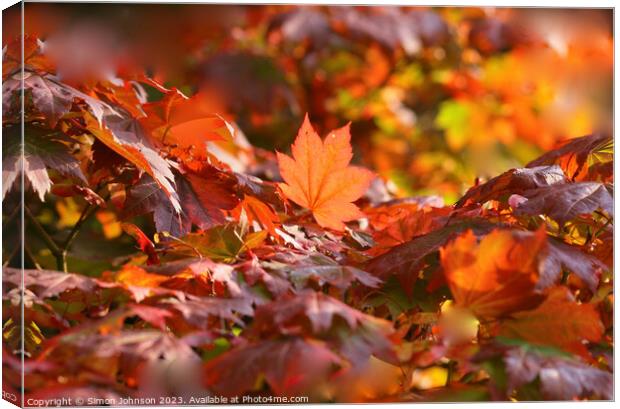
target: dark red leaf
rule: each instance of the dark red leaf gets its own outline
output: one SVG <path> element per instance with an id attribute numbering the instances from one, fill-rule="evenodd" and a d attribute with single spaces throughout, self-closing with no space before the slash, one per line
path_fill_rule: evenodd
<path id="1" fill-rule="evenodd" d="M 614 212 L 613 203 L 613 194 L 611 188 L 607 185 L 595 182 L 578 182 L 548 186 L 526 191 L 521 195 L 528 200 L 521 200 L 514 211 L 515 215 L 535 215 L 544 214 L 561 223 L 572 220 L 581 215 L 588 214 L 599 209 L 603 210 L 613 217 Z"/>
<path id="2" fill-rule="evenodd" d="M 248 344 L 234 349 L 208 362 L 204 367 L 205 381 L 206 385 L 215 392 L 227 396 L 241 395 L 255 390 L 258 381 L 263 377 L 275 395 L 282 396 L 292 396 L 306 394 L 311 387 L 316 386 L 342 364 L 341 359 L 328 348 L 324 343 L 310 339 L 290 338 L 281 340 L 266 340 Z"/>
<path id="3" fill-rule="evenodd" d="M 508 352 L 504 358 L 508 375 L 508 387 L 510 391 L 539 377 L 544 398 L 551 400 L 573 400 L 577 398 L 590 397 L 601 399 L 613 399 L 613 375 L 600 369 L 588 366 L 576 360 L 565 357 L 555 356 L 545 356 L 518 348 Z"/>
<path id="4" fill-rule="evenodd" d="M 419 270 L 423 267 L 423 260 L 430 254 L 437 253 L 442 246 L 457 233 L 470 229 L 477 233 L 487 233 L 493 229 L 494 225 L 483 219 L 473 219 L 469 221 L 458 222 L 438 229 L 426 234 L 416 237 L 409 241 L 393 248 L 386 253 L 372 259 L 367 263 L 365 269 L 381 279 L 386 280 L 390 275 L 395 275 L 403 286 L 403 289 L 409 294 L 412 290 L 413 283 L 416 281 Z"/>
<path id="5" fill-rule="evenodd" d="M 465 195 L 457 202 L 456 207 L 462 207 L 474 203 L 478 203 L 482 204 L 490 200 L 498 200 L 503 196 L 514 194 L 521 194 L 526 191 L 536 188 L 549 186 L 564 183 L 566 179 L 562 170 L 558 165 L 551 166 L 543 166 L 531 168 L 511 169 L 501 175 L 491 179 L 487 182 L 476 186 L 469 189 Z"/>
<path id="6" fill-rule="evenodd" d="M 559 165 L 570 179 L 574 180 L 587 171 L 588 158 L 593 153 L 613 140 L 610 136 L 601 134 L 595 134 L 569 140 L 559 147 L 544 154 L 538 158 L 527 164 L 528 168 L 543 166 L 547 166 L 555 164 Z"/>

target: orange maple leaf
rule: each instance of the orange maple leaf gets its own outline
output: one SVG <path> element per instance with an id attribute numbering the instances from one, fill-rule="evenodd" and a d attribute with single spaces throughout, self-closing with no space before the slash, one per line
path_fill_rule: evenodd
<path id="1" fill-rule="evenodd" d="M 500 335 L 511 338 L 520 338 L 535 344 L 556 346 L 585 357 L 589 355 L 582 341 L 587 340 L 593 342 L 599 342 L 604 332 L 604 327 L 601 321 L 600 316 L 594 304 L 590 303 L 578 304 L 567 288 L 562 286 L 550 289 L 546 300 L 536 308 L 531 310 L 521 311 L 511 315 L 511 319 L 502 323 L 500 327 Z"/>
<path id="2" fill-rule="evenodd" d="M 537 231 L 534 236 L 524 237 L 514 231 L 506 230 L 495 230 L 486 236 L 478 244 L 475 234 L 470 230 L 460 236 L 440 250 L 441 263 L 449 286 L 457 306 L 469 309 L 478 319 L 494 319 L 517 311 L 535 308 L 544 298 L 534 290 L 538 279 L 538 267 L 540 256 L 546 250 L 547 240 L 544 227 Z"/>
<path id="3" fill-rule="evenodd" d="M 352 158 L 352 148 L 350 142 L 350 124 L 329 133 L 323 142 L 306 116 L 292 147 L 292 157 L 278 152 L 277 156 L 280 172 L 285 182 L 279 185 L 285 195 L 291 200 L 301 206 L 310 210 L 318 224 L 323 227 L 341 231 L 345 228 L 344 222 L 358 219 L 364 216 L 360 209 L 352 203 L 363 195 L 374 177 L 374 173 L 366 169 L 349 165 Z"/>
<path id="4" fill-rule="evenodd" d="M 176 145 L 182 148 L 188 148 L 192 146 L 198 148 L 195 154 L 204 156 L 205 152 L 206 142 L 226 140 L 232 136 L 234 131 L 230 124 L 220 115 L 209 111 L 209 106 L 205 103 L 203 95 L 197 94 L 189 98 L 176 89 L 171 89 L 160 101 L 144 104 L 142 107 L 147 116 L 140 119 L 142 124 L 156 140 L 169 145 Z"/>

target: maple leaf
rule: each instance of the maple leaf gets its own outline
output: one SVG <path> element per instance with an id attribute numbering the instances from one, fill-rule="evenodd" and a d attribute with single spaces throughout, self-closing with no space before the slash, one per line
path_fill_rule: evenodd
<path id="1" fill-rule="evenodd" d="M 214 322 L 221 322 L 220 319 L 224 319 L 229 320 L 240 326 L 245 325 L 239 316 L 251 316 L 255 313 L 252 307 L 252 301 L 248 298 L 199 297 L 191 295 L 188 295 L 182 300 L 172 298 L 161 301 L 158 305 L 177 312 L 187 323 L 201 329 L 210 330 Z"/>
<path id="2" fill-rule="evenodd" d="M 610 136 L 601 134 L 594 134 L 578 138 L 571 139 L 565 142 L 559 147 L 544 154 L 526 165 L 528 168 L 556 164 L 560 166 L 571 180 L 583 180 L 587 175 L 589 158 L 614 140 Z"/>
<path id="3" fill-rule="evenodd" d="M 3 168 L 4 194 L 23 179 L 42 200 L 51 191 L 55 203 L 34 203 L 30 210 L 39 219 L 60 214 L 48 221 L 50 241 L 64 241 L 60 230 L 78 220 L 66 204 L 85 201 L 94 206 L 114 206 L 79 225 L 81 239 L 71 243 L 72 268 L 89 276 L 46 270 L 3 269 L 5 390 L 34 399 L 146 396 L 183 397 L 215 395 L 304 396 L 317 401 L 395 401 L 490 399 L 613 399 L 613 137 L 597 135 L 571 140 L 520 169 L 512 169 L 468 190 L 455 206 L 446 206 L 439 197 L 405 197 L 415 192 L 436 191 L 450 201 L 465 180 L 527 154 L 527 145 L 545 147 L 571 130 L 548 125 L 550 116 L 531 111 L 532 99 L 517 95 L 513 79 L 505 80 L 496 66 L 480 77 L 459 68 L 440 81 L 426 81 L 443 63 L 433 56 L 424 67 L 401 63 L 403 56 L 430 56 L 465 27 L 466 41 L 483 55 L 468 62 L 482 67 L 491 54 L 513 45 L 511 23 L 473 11 L 455 26 L 433 11 L 391 7 L 369 8 L 254 10 L 246 18 L 250 29 L 261 23 L 268 44 L 301 51 L 292 58 L 279 52 L 258 58 L 229 40 L 200 65 L 199 93 L 191 99 L 146 77 L 132 66 L 116 68 L 117 78 L 71 86 L 59 79 L 41 41 L 24 35 L 3 48 Z M 281 147 L 292 117 L 299 114 L 298 98 L 328 126 L 344 116 L 359 119 L 360 152 L 387 178 L 386 184 L 367 170 L 350 166 L 353 155 L 349 126 L 333 131 L 323 141 L 306 117 L 288 156 L 254 147 L 212 107 L 232 107 L 255 142 Z M 19 265 L 19 239 L 19 194 L 6 199 L 7 265 Z M 49 265 L 48 241 L 34 240 L 23 249 L 28 265 Z M 104 241 L 121 233 L 117 213 L 148 258 L 148 265 L 136 266 L 147 257 L 126 255 L 126 238 Z M 527 56 L 507 52 L 518 83 L 527 78 Z M 417 136 L 414 110 L 419 120 L 449 140 Z M 490 167 L 467 163 L 481 151 L 503 160 Z M 575 110 L 578 128 L 591 122 L 590 103 Z M 496 93 L 510 110 L 497 113 L 483 96 Z M 152 212 L 158 249 L 141 230 Z M 203 26 L 227 37 L 230 17 Z M 27 119 L 24 145 L 18 132 L 23 90 Z M 168 73 L 154 67 L 157 77 L 169 82 Z M 108 189 L 110 200 L 99 196 L 100 189 Z M 357 229 L 345 224 L 359 218 Z M 290 201 L 302 209 L 295 216 Z"/>
<path id="4" fill-rule="evenodd" d="M 123 217 L 128 218 L 152 212 L 157 232 L 167 232 L 176 237 L 182 237 L 191 231 L 191 226 L 195 225 L 202 229 L 208 229 L 224 223 L 225 219 L 223 211 L 231 209 L 237 204 L 238 200 L 234 193 L 232 180 L 220 177 L 222 173 L 212 168 L 201 172 L 182 175 L 175 171 L 175 181 L 178 196 L 180 200 L 181 212 L 177 212 L 158 183 L 150 175 L 143 175 L 137 183 L 129 188 L 126 204 L 123 209 Z"/>
<path id="5" fill-rule="evenodd" d="M 451 224 L 425 234 L 415 237 L 409 241 L 392 248 L 391 250 L 368 261 L 365 266 L 365 270 L 384 280 L 392 275 L 396 276 L 406 293 L 410 295 L 419 272 L 422 268 L 426 257 L 437 252 L 455 234 L 472 228 L 477 234 L 486 234 L 495 226 L 484 219 L 472 219 Z"/>
<path id="6" fill-rule="evenodd" d="M 206 386 L 215 392 L 227 396 L 235 396 L 252 391 L 260 387 L 259 380 L 264 379 L 275 395 L 304 395 L 310 388 L 315 387 L 338 367 L 342 365 L 342 360 L 322 342 L 310 339 L 291 338 L 280 340 L 264 340 L 244 345 L 231 350 L 206 363 L 204 370 Z"/>
<path id="7" fill-rule="evenodd" d="M 588 214 L 596 210 L 601 209 L 613 217 L 614 212 L 612 191 L 610 186 L 595 182 L 577 182 L 538 188 L 526 191 L 522 195 L 514 211 L 515 215 L 533 215 L 544 214 L 561 223 L 567 222 L 581 215 Z"/>
<path id="8" fill-rule="evenodd" d="M 44 195 L 50 191 L 52 184 L 47 168 L 53 169 L 66 176 L 74 178 L 86 183 L 86 179 L 80 167 L 80 162 L 70 154 L 67 144 L 76 142 L 58 132 L 46 129 L 27 123 L 24 128 L 24 139 L 22 145 L 19 126 L 4 127 L 3 142 L 3 190 L 2 198 L 10 190 L 20 173 L 24 171 L 26 180 L 38 195 L 41 201 L 44 201 Z"/>
<path id="9" fill-rule="evenodd" d="M 187 280 L 195 277 L 198 281 L 203 283 L 203 287 L 207 287 L 209 291 L 206 295 L 211 294 L 226 295 L 232 297 L 240 297 L 244 296 L 238 280 L 237 273 L 231 265 L 214 262 L 206 258 L 204 258 L 189 265 L 187 269 L 180 273 L 175 275 L 172 279 L 162 285 L 172 288 L 181 288 L 188 285 Z"/>
<path id="10" fill-rule="evenodd" d="M 81 196 L 84 200 L 90 204 L 99 206 L 105 209 L 106 204 L 104 199 L 91 189 L 86 187 L 74 184 L 67 183 L 63 184 L 58 183 L 52 186 L 51 191 L 54 194 L 58 196 L 65 197 Z"/>
<path id="11" fill-rule="evenodd" d="M 27 70 L 53 72 L 54 66 L 50 60 L 42 53 L 44 43 L 39 39 L 32 35 L 25 33 L 23 36 L 17 36 L 7 42 L 3 51 L 3 56 L 2 60 L 3 66 L 3 79 L 19 70 L 23 67 Z"/>
<path id="12" fill-rule="evenodd" d="M 154 327 L 166 332 L 166 319 L 173 317 L 173 314 L 169 311 L 162 308 L 141 304 L 129 304 L 123 309 L 119 310 L 121 313 L 122 319 L 129 317 L 136 316 Z M 109 318 L 111 314 L 106 317 Z"/>
<path id="13" fill-rule="evenodd" d="M 265 232 L 250 233 L 246 235 L 242 232 L 240 227 L 232 222 L 228 224 L 217 226 L 205 231 L 197 233 L 191 233 L 183 237 L 181 241 L 177 240 L 167 243 L 168 247 L 167 252 L 172 255 L 179 256 L 192 257 L 198 255 L 208 257 L 213 260 L 219 261 L 230 262 L 234 261 L 241 252 L 259 245 L 265 236 Z M 253 240 L 258 238 L 258 242 Z"/>
<path id="14" fill-rule="evenodd" d="M 361 312 L 333 298 L 311 290 L 303 290 L 296 294 L 287 294 L 267 304 L 259 306 L 256 310 L 253 325 L 246 335 L 261 339 L 275 335 L 314 337 L 324 339 L 341 355 L 354 365 L 365 364 L 372 354 L 389 362 L 397 362 L 393 340 L 394 331 L 390 322 Z"/>
<path id="15" fill-rule="evenodd" d="M 219 221 L 222 217 L 217 218 L 215 215 L 218 211 L 221 216 L 223 210 L 231 210 L 237 206 L 241 199 L 236 195 L 235 187 L 236 179 L 231 177 L 226 173 L 221 171 L 215 167 L 203 162 L 186 163 L 183 168 L 185 173 L 183 175 L 188 183 L 190 190 L 195 196 L 202 211 Z M 189 213 L 196 213 L 199 211 L 192 208 Z M 197 219 L 198 215 L 192 218 Z M 185 196 L 189 196 L 189 191 Z"/>
<path id="16" fill-rule="evenodd" d="M 348 166 L 352 156 L 349 125 L 331 132 L 323 141 L 315 131 L 306 115 L 292 148 L 292 157 L 278 152 L 277 156 L 280 172 L 285 182 L 280 184 L 280 188 L 289 199 L 301 206 L 310 210 L 320 226 L 340 231 L 345 230 L 344 222 L 361 218 L 364 214 L 352 203 L 363 195 L 374 177 L 373 173 L 363 168 Z"/>
<path id="17" fill-rule="evenodd" d="M 192 259 L 183 259 L 148 268 L 158 274 L 148 273 L 146 280 L 156 279 L 160 289 L 169 289 L 183 292 L 184 296 L 192 295 L 202 297 L 230 297 L 242 302 L 241 306 L 263 303 L 267 297 L 261 291 L 255 292 L 251 288 L 257 281 L 247 282 L 243 279 L 247 276 L 236 267 L 226 264 L 213 262 L 207 258 L 196 258 Z M 291 286 L 289 282 L 284 280 L 285 290 Z M 278 287 L 282 282 L 270 282 Z"/>
<path id="18" fill-rule="evenodd" d="M 277 237 L 276 228 L 280 221 L 278 216 L 269 205 L 260 200 L 249 195 L 244 195 L 243 201 L 234 209 L 231 212 L 237 220 L 241 220 L 242 213 L 247 218 L 248 223 L 258 223 L 260 227 L 264 229 L 274 237 Z"/>
<path id="19" fill-rule="evenodd" d="M 325 333 L 337 325 L 335 318 L 339 317 L 345 322 L 350 330 L 355 330 L 359 327 L 374 323 L 386 333 L 391 332 L 391 327 L 388 322 L 361 312 L 329 296 L 310 290 L 303 290 L 294 295 L 287 294 L 272 302 L 259 307 L 256 312 L 254 326 L 254 332 L 272 334 L 276 332 L 283 334 L 298 334 L 304 331 L 303 324 L 300 319 L 305 319 L 308 325 L 304 330 L 316 334 Z"/>
<path id="20" fill-rule="evenodd" d="M 77 327 L 58 336 L 47 344 L 39 356 L 60 364 L 66 367 L 65 375 L 69 375 L 93 372 L 107 380 L 116 380 L 116 376 L 122 376 L 124 380 L 131 379 L 135 386 L 151 387 L 156 390 L 163 387 L 167 389 L 175 385 L 177 381 L 190 382 L 199 376 L 200 359 L 190 346 L 171 334 L 157 330 L 122 330 L 115 333 L 101 333 L 93 331 L 88 324 L 82 327 Z M 167 376 L 161 371 L 162 365 L 168 370 Z M 171 371 L 178 373 L 170 378 Z M 67 367 L 67 362 L 71 362 L 71 366 Z"/>
<path id="21" fill-rule="evenodd" d="M 377 288 L 382 281 L 376 277 L 360 269 L 350 266 L 342 266 L 329 258 L 319 253 L 314 253 L 300 260 L 288 268 L 291 281 L 299 288 L 305 287 L 310 280 L 316 281 L 321 287 L 327 283 L 344 290 L 350 287 L 352 281 L 357 281 L 368 287 Z"/>
<path id="22" fill-rule="evenodd" d="M 22 274 L 23 273 L 24 288 L 28 289 L 35 293 L 38 297 L 43 298 L 54 297 L 68 290 L 74 289 L 78 289 L 84 292 L 89 292 L 96 288 L 99 284 L 97 280 L 80 275 L 64 273 L 59 271 L 47 270 L 21 270 L 8 267 L 3 267 L 2 282 L 11 284 L 16 287 L 21 288 Z"/>
<path id="23" fill-rule="evenodd" d="M 545 301 L 536 308 L 531 310 L 515 312 L 507 319 L 502 322 L 500 328 L 500 335 L 511 338 L 520 338 L 532 343 L 555 346 L 571 352 L 583 354 L 587 356 L 587 352 L 584 348 L 582 341 L 587 340 L 595 343 L 601 339 L 604 329 L 597 311 L 593 304 L 579 304 L 574 301 L 571 295 L 565 287 L 556 287 L 551 290 Z"/>
<path id="24" fill-rule="evenodd" d="M 232 128 L 220 115 L 209 112 L 201 102 L 204 97 L 198 94 L 189 98 L 176 89 L 171 89 L 160 101 L 145 104 L 141 107 L 147 115 L 139 120 L 156 140 L 168 145 L 175 145 L 185 149 L 192 146 L 197 147 L 197 155 L 206 156 L 206 142 L 230 138 L 234 132 Z"/>
<path id="25" fill-rule="evenodd" d="M 450 207 L 444 207 L 444 203 L 443 199 L 437 196 L 430 196 L 420 197 L 422 196 L 392 199 L 388 196 L 382 200 L 372 201 L 373 206 L 365 210 L 366 216 L 368 217 L 370 225 L 377 231 L 384 230 L 401 218 L 408 216 L 417 214 L 423 211 L 431 213 L 436 217 L 449 216 L 452 210 Z M 375 179 L 376 182 L 383 183 L 380 179 Z M 371 193 L 367 193 L 367 196 Z"/>
<path id="26" fill-rule="evenodd" d="M 168 198 L 165 192 L 161 189 L 159 184 L 149 175 L 143 175 L 138 182 L 129 188 L 121 216 L 126 219 L 148 213 L 153 213 L 153 218 L 157 232 L 166 231 L 175 236 L 182 236 L 191 230 L 191 221 L 183 214 L 178 214 L 175 210 Z"/>
<path id="27" fill-rule="evenodd" d="M 614 164 L 613 160 L 606 162 L 602 162 L 596 163 L 592 165 L 588 168 L 587 174 L 581 180 L 588 181 L 597 181 L 603 183 L 613 183 L 614 175 Z"/>
<path id="28" fill-rule="evenodd" d="M 148 256 L 147 264 L 159 264 L 159 259 L 154 244 L 142 231 L 142 230 L 135 225 L 130 223 L 122 223 L 121 226 L 123 230 L 126 233 L 132 236 L 136 241 L 140 250 Z"/>
<path id="29" fill-rule="evenodd" d="M 4 115 L 7 117 L 11 114 L 18 114 L 21 107 L 18 108 L 18 104 L 16 100 L 19 94 L 18 92 L 21 88 L 22 81 L 21 80 L 21 71 L 20 73 L 16 73 L 12 76 L 7 78 L 3 80 L 2 85 L 2 107 Z"/>
<path id="30" fill-rule="evenodd" d="M 530 168 L 512 169 L 484 183 L 471 188 L 467 192 L 456 204 L 456 207 L 462 207 L 472 203 L 484 203 L 492 199 L 498 200 L 502 195 L 515 194 L 519 194 L 531 189 L 559 184 L 566 182 L 566 178 L 561 168 L 555 164 L 551 166 L 542 166 Z"/>
<path id="31" fill-rule="evenodd" d="M 146 271 L 138 266 L 130 265 L 126 265 L 114 274 L 114 281 L 127 285 L 141 287 L 158 287 L 161 283 L 166 281 L 168 277 L 162 275 L 150 273 Z"/>
<path id="32" fill-rule="evenodd" d="M 479 244 L 473 232 L 469 230 L 442 248 L 440 252 L 440 257 L 445 276 L 457 306 L 468 309 L 480 319 L 501 317 L 513 312 L 535 307 L 541 300 L 541 296 L 534 292 L 538 277 L 539 260 L 547 246 L 546 230 L 542 227 L 533 236 L 524 238 L 507 230 L 495 230 L 483 238 Z"/>
<path id="33" fill-rule="evenodd" d="M 44 75 L 38 75 L 32 72 L 26 71 L 24 74 L 24 90 L 29 92 L 32 98 L 32 101 L 37 110 L 44 115 L 47 122 L 51 128 L 54 128 L 60 119 L 71 110 L 74 102 L 83 101 L 96 118 L 100 124 L 104 116 L 117 116 L 120 114 L 106 103 L 88 95 L 68 85 L 61 83 L 53 76 L 48 74 Z M 14 92 L 18 89 L 13 84 L 9 83 L 6 87 L 7 92 Z M 10 102 L 4 99 L 2 103 L 10 108 Z M 18 80 L 9 78 L 9 82 L 19 81 Z"/>
<path id="34" fill-rule="evenodd" d="M 539 377 L 541 385 L 541 390 L 545 399 L 554 400 L 573 400 L 593 393 L 597 398 L 612 399 L 613 393 L 613 375 L 600 369 L 588 366 L 577 360 L 568 357 L 555 355 L 549 356 L 544 354 L 526 350 L 522 348 L 514 348 L 506 353 L 503 359 L 505 363 L 508 376 L 508 387 L 509 391 L 531 382 Z"/>
<path id="35" fill-rule="evenodd" d="M 382 221 L 372 220 L 373 225 L 385 226 L 383 228 L 373 233 L 373 238 L 376 244 L 367 253 L 373 256 L 377 256 L 383 254 L 392 248 L 409 241 L 415 237 L 426 234 L 439 227 L 440 223 L 434 211 L 428 211 L 413 204 L 407 206 L 399 205 L 389 207 L 384 211 L 391 216 L 389 222 L 385 222 L 389 215 L 380 214 Z"/>
<path id="36" fill-rule="evenodd" d="M 285 198 L 283 198 L 278 187 L 278 184 L 265 181 L 251 175 L 242 174 L 234 172 L 234 176 L 236 177 L 238 189 L 246 196 L 251 196 L 263 202 L 274 206 L 275 210 L 283 211 L 289 206 Z"/>
<path id="37" fill-rule="evenodd" d="M 580 247 L 567 244 L 556 238 L 552 237 L 548 237 L 548 245 L 543 257 L 539 265 L 539 279 L 537 285 L 537 289 L 545 289 L 550 287 L 557 283 L 561 277 L 561 273 L 565 270 L 573 273 L 586 283 L 590 290 L 594 292 L 598 286 L 601 273 L 608 270 L 607 266 L 601 261 L 593 255 L 588 253 Z M 536 233 L 528 231 L 513 231 L 513 234 L 524 239 L 533 239 Z"/>
<path id="38" fill-rule="evenodd" d="M 543 288 L 549 287 L 560 279 L 562 270 L 565 269 L 575 274 L 587 284 L 590 290 L 594 292 L 598 286 L 601 273 L 608 270 L 604 263 L 592 255 L 585 253 L 575 246 L 572 246 L 550 238 L 549 243 L 548 253 L 541 268 L 538 287 Z"/>
<path id="39" fill-rule="evenodd" d="M 283 277 L 273 272 L 269 272 L 262 267 L 259 260 L 255 255 L 249 260 L 235 266 L 241 271 L 248 285 L 252 286 L 259 282 L 263 283 L 272 295 L 279 296 L 287 292 L 291 289 L 291 283 Z"/>
<path id="40" fill-rule="evenodd" d="M 83 116 L 88 129 L 100 142 L 133 164 L 140 170 L 149 174 L 165 192 L 176 213 L 180 211 L 179 197 L 174 188 L 174 176 L 169 162 L 161 157 L 144 132 L 141 126 L 135 119 L 128 117 L 105 116 L 103 124 L 97 123 L 93 116 L 87 113 Z"/>

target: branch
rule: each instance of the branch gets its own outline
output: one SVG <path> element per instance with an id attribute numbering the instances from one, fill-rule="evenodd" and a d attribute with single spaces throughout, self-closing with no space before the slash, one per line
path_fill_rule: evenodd
<path id="1" fill-rule="evenodd" d="M 42 268 L 40 264 L 37 261 L 34 255 L 30 249 L 27 245 L 24 245 L 24 252 L 25 256 L 29 259 L 37 270 L 41 270 Z"/>
<path id="2" fill-rule="evenodd" d="M 17 245 L 11 252 L 8 256 L 8 258 L 4 261 L 2 266 L 4 267 L 8 266 L 10 262 L 15 256 L 18 252 L 21 247 L 19 242 Z"/>
<path id="3" fill-rule="evenodd" d="M 4 218 L 3 223 L 2 229 L 4 232 L 4 230 L 12 221 L 19 212 L 21 208 L 21 206 L 17 205 L 14 210 Z"/>
<path id="4" fill-rule="evenodd" d="M 58 269 L 66 272 L 66 267 L 63 261 L 62 251 L 35 217 L 31 212 L 27 206 L 24 206 L 25 215 L 31 223 L 31 224 L 37 231 L 40 237 L 45 243 L 49 249 L 56 258 L 57 266 Z"/>
<path id="5" fill-rule="evenodd" d="M 68 236 L 62 245 L 63 251 L 67 251 L 73 243 L 83 224 L 92 214 L 97 209 L 92 204 L 88 204 L 84 209 L 75 225 L 73 227 Z"/>
<path id="6" fill-rule="evenodd" d="M 61 254 L 63 269 L 64 272 L 67 272 L 67 264 L 66 259 L 68 252 L 76 238 L 82 227 L 85 221 L 89 219 L 92 215 L 99 207 L 90 203 L 84 208 L 78 220 L 63 243 L 60 250 Z M 105 195 L 107 196 L 103 197 L 104 202 L 108 200 L 109 195 Z"/>

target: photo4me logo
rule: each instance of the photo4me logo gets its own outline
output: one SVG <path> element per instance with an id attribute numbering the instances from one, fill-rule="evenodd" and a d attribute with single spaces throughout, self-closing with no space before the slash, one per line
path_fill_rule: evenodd
<path id="1" fill-rule="evenodd" d="M 2 398 L 9 401 L 13 403 L 17 403 L 17 395 L 13 393 L 3 390 L 2 393 Z"/>

